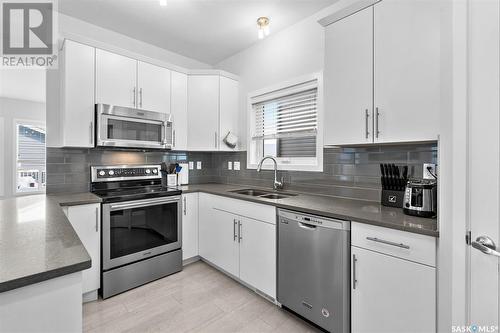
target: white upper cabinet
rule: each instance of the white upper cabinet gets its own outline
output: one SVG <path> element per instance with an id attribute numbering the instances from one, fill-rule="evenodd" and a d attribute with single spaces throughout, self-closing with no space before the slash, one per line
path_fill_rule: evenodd
<path id="1" fill-rule="evenodd" d="M 219 142 L 219 75 L 190 75 L 188 79 L 188 149 L 194 151 L 211 151 L 218 150 Z"/>
<path id="2" fill-rule="evenodd" d="M 439 1 L 413 1 L 385 0 L 333 23 L 326 28 L 325 65 L 325 145 L 340 145 L 437 140 L 439 126 L 441 59 L 441 18 Z"/>
<path id="3" fill-rule="evenodd" d="M 379 111 L 378 122 L 379 134 L 375 133 L 375 142 L 437 140 L 439 120 L 440 103 L 441 47 L 441 22 L 440 1 L 413 1 L 385 0 L 374 6 L 374 83 L 374 102 L 375 112 Z M 375 130 L 377 130 L 377 118 L 375 113 Z"/>
<path id="4" fill-rule="evenodd" d="M 53 70 L 47 72 L 47 117 L 48 137 L 47 146 L 54 147 L 94 147 L 94 72 L 95 48 L 69 40 L 65 40 L 61 56 L 59 75 Z"/>
<path id="5" fill-rule="evenodd" d="M 334 145 L 364 143 L 371 143 L 373 139 L 372 123 L 373 83 L 372 76 L 373 60 L 372 54 L 373 48 L 373 8 L 370 7 L 328 26 L 325 35 L 326 40 L 324 80 L 325 84 L 325 103 L 326 107 L 324 112 L 326 125 L 324 131 L 324 145 Z"/>
<path id="6" fill-rule="evenodd" d="M 187 150 L 188 114 L 187 116 L 188 82 L 188 78 L 186 74 L 173 71 L 171 73 L 171 111 L 173 123 L 173 150 Z"/>
<path id="7" fill-rule="evenodd" d="M 134 108 L 138 107 L 137 100 L 137 60 L 102 50 L 96 49 L 96 85 L 95 89 L 96 99 L 96 103 L 101 103 Z"/>
<path id="8" fill-rule="evenodd" d="M 137 67 L 137 108 L 145 110 L 166 113 L 170 113 L 171 104 L 171 71 L 165 68 L 139 61 Z"/>
<path id="9" fill-rule="evenodd" d="M 239 134 L 239 107 L 238 109 L 239 101 L 239 86 L 238 81 L 222 76 L 220 78 L 219 115 L 220 123 L 218 148 L 222 151 L 230 151 L 237 150 L 240 145 L 241 140 L 243 139 Z M 229 132 L 238 137 L 238 145 L 233 149 L 223 142 L 223 141 Z"/>

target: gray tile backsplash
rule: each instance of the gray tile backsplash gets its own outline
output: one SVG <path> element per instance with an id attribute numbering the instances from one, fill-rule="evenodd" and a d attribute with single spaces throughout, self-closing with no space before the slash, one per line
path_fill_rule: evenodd
<path id="1" fill-rule="evenodd" d="M 125 164 L 200 161 L 202 162 L 202 170 L 189 170 L 189 178 L 191 184 L 213 182 L 269 187 L 272 186 L 273 172 L 265 170 L 259 173 L 254 170 L 246 169 L 246 152 L 149 152 L 94 149 L 47 148 L 47 192 L 52 193 L 89 191 L 90 165 Z M 381 188 L 379 163 L 391 163 L 408 166 L 412 177 L 422 177 L 422 163 L 437 163 L 437 144 L 418 144 L 416 145 L 376 146 L 351 148 L 324 148 L 324 172 L 308 172 L 284 171 L 279 173 L 284 176 L 285 189 L 311 193 L 347 197 L 375 201 L 379 201 Z M 227 170 L 228 161 L 240 161 L 241 171 Z"/>

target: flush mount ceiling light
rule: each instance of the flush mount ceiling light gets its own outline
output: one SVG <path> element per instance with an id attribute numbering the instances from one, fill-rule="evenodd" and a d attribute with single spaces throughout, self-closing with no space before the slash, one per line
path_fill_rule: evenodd
<path id="1" fill-rule="evenodd" d="M 164 6 L 163 7 L 167 6 L 167 0 L 159 0 L 160 6 Z"/>
<path id="2" fill-rule="evenodd" d="M 268 17 L 260 17 L 257 19 L 258 31 L 258 38 L 261 39 L 262 39 L 270 34 L 270 30 L 269 25 L 270 21 Z"/>

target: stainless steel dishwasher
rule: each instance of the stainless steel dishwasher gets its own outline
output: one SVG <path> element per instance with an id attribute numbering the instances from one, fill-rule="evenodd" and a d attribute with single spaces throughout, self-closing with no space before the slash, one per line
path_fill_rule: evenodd
<path id="1" fill-rule="evenodd" d="M 278 301 L 283 306 L 302 316 L 326 330 L 337 333 L 350 331 L 350 222 L 328 218 L 286 210 L 278 209 L 279 220 L 278 229 Z"/>

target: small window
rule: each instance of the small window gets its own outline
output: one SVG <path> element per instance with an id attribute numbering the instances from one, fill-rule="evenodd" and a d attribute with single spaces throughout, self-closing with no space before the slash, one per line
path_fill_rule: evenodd
<path id="1" fill-rule="evenodd" d="M 304 80 L 268 92 L 256 94 L 250 97 L 251 113 L 250 129 L 251 137 L 248 152 L 248 168 L 255 168 L 261 158 L 265 156 L 271 156 L 276 158 L 281 170 L 299 170 L 322 171 L 322 142 L 320 132 L 320 92 L 319 77 L 315 76 L 314 79 Z"/>
<path id="2" fill-rule="evenodd" d="M 44 192 L 46 183 L 46 175 L 45 156 L 46 152 L 45 139 L 46 134 L 45 125 L 22 122 L 16 123 L 16 149 L 17 153 L 16 164 L 16 193 L 20 194 L 38 192 Z"/>

